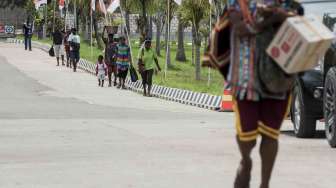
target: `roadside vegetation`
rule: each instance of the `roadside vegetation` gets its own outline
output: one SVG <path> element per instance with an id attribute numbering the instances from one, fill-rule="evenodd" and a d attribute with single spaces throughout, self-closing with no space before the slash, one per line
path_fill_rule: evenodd
<path id="1" fill-rule="evenodd" d="M 166 80 L 164 78 L 165 52 L 162 52 L 161 57 L 159 57 L 159 61 L 162 71 L 154 76 L 154 83 L 160 85 L 176 88 L 184 89 L 216 95 L 222 95 L 223 88 L 224 82 L 222 76 L 215 70 L 211 70 L 211 81 L 208 87 L 208 68 L 201 68 L 201 80 L 198 81 L 194 79 L 195 73 L 195 67 L 192 63 L 190 58 L 186 60 L 188 61 L 184 62 L 177 61 L 173 59 L 170 67 L 168 68 Z M 86 59 L 91 62 L 95 63 L 99 54 L 103 54 L 103 51 L 96 47 L 93 47 L 93 57 L 91 57 L 91 51 L 90 44 L 86 42 L 82 42 L 80 52 L 81 58 Z M 132 44 L 133 62 L 136 66 L 136 59 L 138 54 L 138 50 L 139 42 L 133 39 Z M 52 45 L 52 40 L 48 38 L 46 39 L 38 40 L 35 35 L 32 40 Z M 186 44 L 185 48 L 187 57 L 191 57 L 191 45 Z M 171 52 L 173 57 L 175 56 L 177 47 L 176 45 L 172 45 Z M 16 38 L 23 39 L 22 35 Z M 153 43 L 155 44 L 155 40 Z"/>
<path id="2" fill-rule="evenodd" d="M 82 37 L 81 57 L 94 63 L 98 55 L 103 53 L 104 46 L 101 39 L 103 26 L 121 27 L 130 34 L 130 15 L 137 15 L 136 26 L 136 38 L 131 39 L 134 64 L 138 55 L 139 46 L 147 36 L 151 36 L 153 40 L 153 47 L 157 52 L 162 71 L 154 75 L 154 83 L 165 86 L 184 89 L 217 95 L 222 95 L 224 85 L 224 81 L 221 75 L 215 70 L 211 70 L 209 75 L 209 69 L 201 66 L 202 55 L 213 23 L 219 18 L 226 1 L 220 1 L 214 0 L 211 5 L 208 0 L 183 0 L 181 4 L 173 0 L 124 0 L 120 2 L 119 8 L 112 12 L 105 13 L 100 2 L 104 2 L 107 8 L 110 1 L 94 0 L 68 0 L 62 11 L 58 9 L 59 5 L 59 1 L 52 0 L 36 9 L 34 1 L 28 0 L 20 0 L 20 3 L 9 3 L 12 1 L 5 0 L 12 6 L 20 6 L 25 7 L 29 20 L 34 22 L 35 29 L 39 31 L 39 40 L 35 37 L 32 39 L 45 43 L 52 43 L 48 36 L 55 28 L 64 28 L 66 21 L 65 14 L 74 15 L 73 22 Z M 176 41 L 169 41 L 168 37 L 172 30 L 169 30 L 169 26 L 173 19 L 177 21 Z M 191 31 L 191 40 L 186 41 L 184 36 L 187 28 Z M 93 53 L 91 53 L 89 32 L 92 32 Z M 92 10 L 91 3 L 95 3 L 95 10 Z M 164 72 L 166 66 L 167 68 L 167 73 L 165 78 Z"/>

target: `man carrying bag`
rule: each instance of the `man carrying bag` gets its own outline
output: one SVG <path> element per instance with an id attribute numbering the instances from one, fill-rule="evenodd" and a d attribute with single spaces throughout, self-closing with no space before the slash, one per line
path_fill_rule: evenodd
<path id="1" fill-rule="evenodd" d="M 146 39 L 144 44 L 146 44 L 140 50 L 139 59 L 138 63 L 139 71 L 141 74 L 142 78 L 142 82 L 144 90 L 144 91 L 143 95 L 146 96 L 151 97 L 151 93 L 152 83 L 155 66 L 157 67 L 160 72 L 161 70 L 161 69 L 158 62 L 157 56 L 155 52 L 152 48 L 152 44 L 151 39 Z"/>

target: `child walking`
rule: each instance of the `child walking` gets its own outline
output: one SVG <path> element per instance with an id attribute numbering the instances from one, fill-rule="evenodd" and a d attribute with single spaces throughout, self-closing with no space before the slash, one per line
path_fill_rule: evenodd
<path id="1" fill-rule="evenodd" d="M 96 65 L 96 75 L 98 79 L 98 86 L 104 87 L 104 84 L 105 76 L 107 76 L 107 67 L 105 63 L 104 64 L 104 59 L 102 55 L 101 54 L 98 58 L 98 61 Z"/>

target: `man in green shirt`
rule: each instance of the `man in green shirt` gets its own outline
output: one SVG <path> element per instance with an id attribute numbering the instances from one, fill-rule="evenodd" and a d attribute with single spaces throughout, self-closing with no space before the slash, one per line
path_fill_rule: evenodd
<path id="1" fill-rule="evenodd" d="M 139 65 L 138 63 L 140 73 L 141 73 L 142 78 L 142 82 L 144 90 L 144 96 L 148 96 L 151 97 L 152 79 L 155 67 L 156 65 L 159 71 L 161 71 L 161 69 L 158 62 L 157 56 L 155 52 L 152 48 L 151 46 L 152 44 L 150 39 L 146 39 L 144 48 L 141 48 L 139 56 Z"/>

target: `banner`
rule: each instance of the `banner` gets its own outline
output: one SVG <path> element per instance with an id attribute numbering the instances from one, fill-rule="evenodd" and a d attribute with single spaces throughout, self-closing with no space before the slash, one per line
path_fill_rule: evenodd
<path id="1" fill-rule="evenodd" d="M 99 7 L 100 11 L 106 15 L 107 14 L 105 4 L 103 0 L 99 0 Z"/>
<path id="2" fill-rule="evenodd" d="M 59 9 L 62 10 L 64 8 L 65 4 L 65 0 L 59 0 Z"/>
<path id="3" fill-rule="evenodd" d="M 96 7 L 96 0 L 91 0 L 91 10 L 94 11 L 95 11 Z"/>
<path id="4" fill-rule="evenodd" d="M 182 0 L 173 0 L 179 5 L 181 5 L 182 4 Z"/>
<path id="5" fill-rule="evenodd" d="M 34 0 L 35 8 L 38 9 L 41 5 L 46 4 L 47 4 L 47 0 Z"/>
<path id="6" fill-rule="evenodd" d="M 107 10 L 107 12 L 111 13 L 115 12 L 118 7 L 120 7 L 120 0 L 112 0 L 111 4 L 110 5 Z"/>

